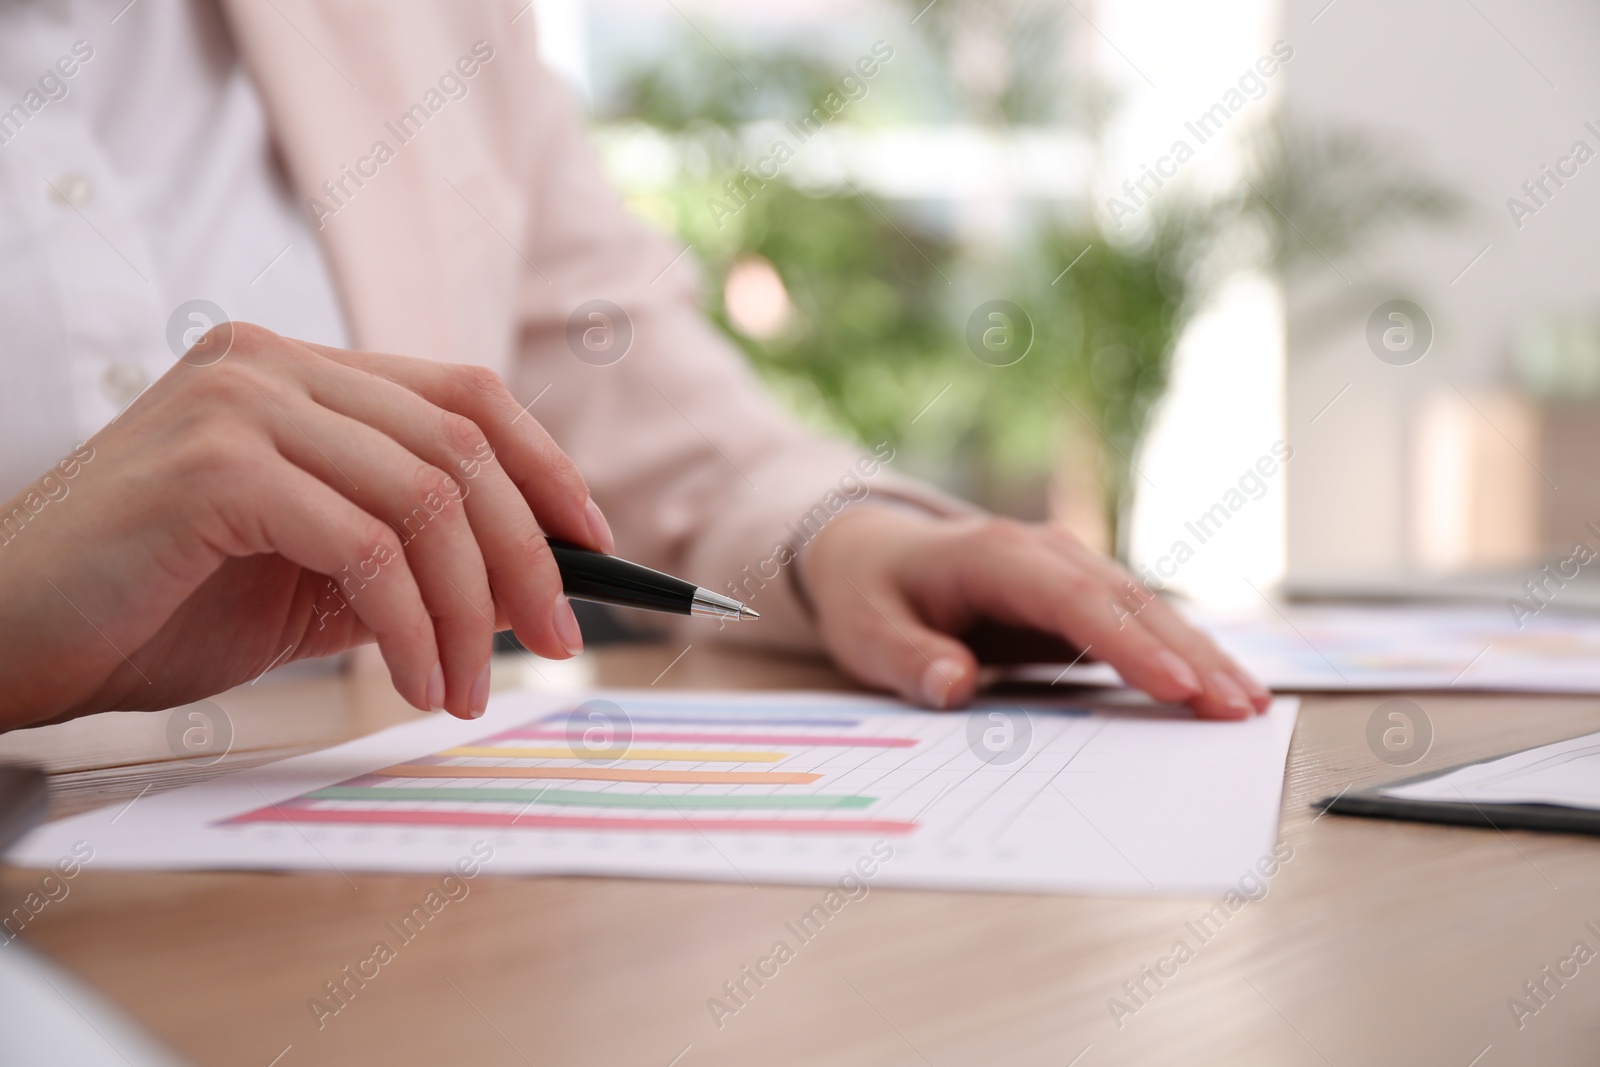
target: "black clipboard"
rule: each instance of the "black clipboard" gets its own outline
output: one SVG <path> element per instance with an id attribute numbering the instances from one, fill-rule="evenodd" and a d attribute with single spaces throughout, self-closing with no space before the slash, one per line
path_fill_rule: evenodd
<path id="1" fill-rule="evenodd" d="M 1558 741 L 1500 754 L 1357 790 L 1343 792 L 1314 802 L 1311 807 L 1324 813 L 1506 830 L 1513 829 L 1600 835 L 1600 810 L 1541 803 L 1484 804 L 1468 801 L 1433 801 L 1387 796 L 1383 790 L 1437 778 L 1469 766 L 1492 762 L 1525 751 L 1530 751 L 1562 743 Z"/>
<path id="2" fill-rule="evenodd" d="M 47 777 L 43 771 L 31 766 L 12 764 L 0 764 L 0 853 L 44 820 L 48 806 Z"/>

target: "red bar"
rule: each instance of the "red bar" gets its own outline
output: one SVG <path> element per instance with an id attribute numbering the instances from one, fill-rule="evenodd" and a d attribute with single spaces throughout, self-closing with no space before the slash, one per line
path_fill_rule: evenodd
<path id="1" fill-rule="evenodd" d="M 428 810 L 386 809 L 379 811 L 359 811 L 269 807 L 249 812 L 225 821 L 224 826 L 245 823 L 337 823 L 552 829 L 655 831 L 669 832 L 694 831 L 829 833 L 908 833 L 916 829 L 917 823 L 892 820 L 782 820 L 772 819 L 750 820 L 681 818 L 677 820 L 459 812 Z"/>
<path id="2" fill-rule="evenodd" d="M 631 735 L 631 742 L 673 742 L 721 744 L 737 744 L 742 743 L 773 746 L 861 747 L 907 748 L 919 743 L 916 738 L 787 734 L 691 733 L 672 732 L 636 732 Z M 512 729 L 485 740 L 549 740 L 568 741 L 581 735 L 581 730 L 570 734 L 564 731 L 531 729 Z"/>

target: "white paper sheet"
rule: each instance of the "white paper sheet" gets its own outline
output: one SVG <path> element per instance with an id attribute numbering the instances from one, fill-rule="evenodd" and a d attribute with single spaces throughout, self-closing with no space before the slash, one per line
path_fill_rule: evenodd
<path id="1" fill-rule="evenodd" d="M 1468 801 L 1479 804 L 1538 803 L 1600 810 L 1600 733 L 1595 733 L 1467 766 L 1427 780 L 1383 789 L 1384 794 L 1403 799 L 1460 802 Z"/>
<path id="2" fill-rule="evenodd" d="M 11 944 L 6 934 L 0 948 L 0 1034 L 4 1036 L 5 1067 L 61 1067 L 65 1065 L 120 1065 L 124 1067 L 185 1067 L 185 1063 L 159 1046 L 106 1001 L 23 944 Z"/>
<path id="3" fill-rule="evenodd" d="M 1208 894 L 1233 888 L 1275 849 L 1284 767 L 1298 702 L 1278 699 L 1268 713 L 1245 723 L 1204 722 L 1172 709 L 1098 710 L 1066 703 L 991 703 L 964 714 L 927 713 L 875 698 L 791 692 L 779 695 L 610 691 L 579 698 L 526 692 L 498 693 L 479 722 L 438 716 L 298 758 L 48 824 L 17 845 L 12 861 L 47 865 L 87 841 L 95 868 L 220 868 L 440 872 L 464 858 L 493 852 L 480 866 L 487 873 L 577 874 L 836 885 L 847 873 L 879 885 L 1112 894 Z"/>
<path id="4" fill-rule="evenodd" d="M 1288 692 L 1444 690 L 1600 694 L 1600 617 L 1550 611 L 1519 618 L 1504 606 L 1290 606 L 1277 612 L 1266 609 L 1242 615 L 1192 611 L 1189 616 L 1271 689 Z M 1111 686 L 1122 684 L 1116 671 L 1103 663 L 1082 663 L 1068 669 L 1047 665 L 1025 668 L 1015 676 L 1032 681 Z"/>

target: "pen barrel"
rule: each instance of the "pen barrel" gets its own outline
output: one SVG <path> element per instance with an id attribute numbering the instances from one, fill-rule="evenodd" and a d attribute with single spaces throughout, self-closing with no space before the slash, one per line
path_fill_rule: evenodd
<path id="1" fill-rule="evenodd" d="M 647 567 L 551 538 L 546 538 L 562 576 L 564 593 L 570 598 L 606 604 L 686 615 L 690 614 L 697 586 Z"/>

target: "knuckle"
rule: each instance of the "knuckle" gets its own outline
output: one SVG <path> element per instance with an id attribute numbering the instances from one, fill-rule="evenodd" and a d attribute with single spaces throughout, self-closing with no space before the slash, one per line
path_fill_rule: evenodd
<path id="1" fill-rule="evenodd" d="M 174 476 L 181 484 L 190 482 L 207 487 L 208 491 L 236 487 L 253 483 L 259 467 L 257 455 L 250 439 L 220 419 L 205 419 L 183 437 L 174 460 Z"/>
<path id="2" fill-rule="evenodd" d="M 1064 526 L 1058 523 L 1049 523 L 1044 528 L 1045 534 L 1048 539 L 1059 547 L 1074 550 L 1084 548 L 1083 543 L 1077 535 Z"/>
<path id="3" fill-rule="evenodd" d="M 546 433 L 541 432 L 534 438 L 533 445 L 535 461 L 543 475 L 552 480 L 580 503 L 589 493 L 585 480 L 570 456 Z"/>
<path id="4" fill-rule="evenodd" d="M 470 614 L 473 625 L 487 632 L 493 632 L 495 628 L 494 620 L 497 613 L 497 606 L 486 582 L 472 597 L 473 605 Z"/>
<path id="5" fill-rule="evenodd" d="M 1115 596 L 1119 601 L 1132 610 L 1142 610 L 1154 601 L 1154 594 L 1147 588 L 1129 576 L 1119 573 L 1111 584 Z"/>
<path id="6" fill-rule="evenodd" d="M 488 440 L 476 422 L 464 416 L 451 412 L 445 412 L 442 417 L 440 431 L 446 445 L 454 460 L 483 460 L 487 457 Z"/>
<path id="7" fill-rule="evenodd" d="M 382 520 L 366 515 L 350 528 L 350 541 L 345 550 L 351 557 L 347 567 L 363 581 L 372 581 L 392 565 L 405 566 L 405 553 L 398 537 Z"/>
<path id="8" fill-rule="evenodd" d="M 988 545 L 1012 548 L 1019 547 L 1028 542 L 1032 536 L 1030 528 L 1024 524 L 1008 518 L 1000 517 L 992 517 L 985 520 L 975 531 L 977 538 Z"/>
<path id="9" fill-rule="evenodd" d="M 455 367 L 453 373 L 459 385 L 470 396 L 480 399 L 497 400 L 509 394 L 500 376 L 490 368 L 474 364 L 465 364 Z"/>
<path id="10" fill-rule="evenodd" d="M 557 575 L 557 569 L 553 554 L 543 534 L 535 530 L 519 538 L 516 546 L 518 558 L 524 560 L 531 573 L 542 574 L 546 576 Z"/>
<path id="11" fill-rule="evenodd" d="M 400 556 L 400 543 L 398 537 L 392 529 L 380 520 L 370 517 L 362 520 L 355 532 L 355 549 L 363 561 L 370 560 L 376 563 L 386 563 Z"/>
<path id="12" fill-rule="evenodd" d="M 185 384 L 203 410 L 215 414 L 218 408 L 232 410 L 258 404 L 264 391 L 261 376 L 241 362 L 224 361 L 214 365 L 191 368 L 192 372 L 186 376 Z"/>
<path id="13" fill-rule="evenodd" d="M 205 333 L 208 340 L 219 340 L 225 343 L 231 343 L 233 353 L 246 356 L 263 354 L 276 347 L 278 335 L 262 326 L 246 321 L 231 321 L 214 326 Z"/>
<path id="14" fill-rule="evenodd" d="M 462 494 L 461 484 L 443 470 L 426 463 L 418 465 L 412 476 L 411 492 L 414 499 L 433 513 L 443 508 L 446 503 L 459 499 Z"/>
<path id="15" fill-rule="evenodd" d="M 242 324 L 237 324 L 230 322 L 222 322 L 207 328 L 197 343 L 192 346 L 189 352 L 229 352 L 240 336 Z M 248 349 L 248 345 L 241 345 L 241 350 Z M 189 362 L 187 358 L 183 362 Z"/>
<path id="16" fill-rule="evenodd" d="M 1093 598 L 1104 595 L 1105 591 L 1101 584 L 1085 571 L 1070 568 L 1056 582 L 1061 595 L 1066 601 L 1074 603 L 1087 603 Z"/>
<path id="17" fill-rule="evenodd" d="M 449 621 L 449 625 L 459 632 L 463 630 L 473 632 L 492 630 L 495 606 L 487 590 L 470 588 L 453 589 L 446 586 L 439 605 L 432 609 L 435 615 Z"/>

